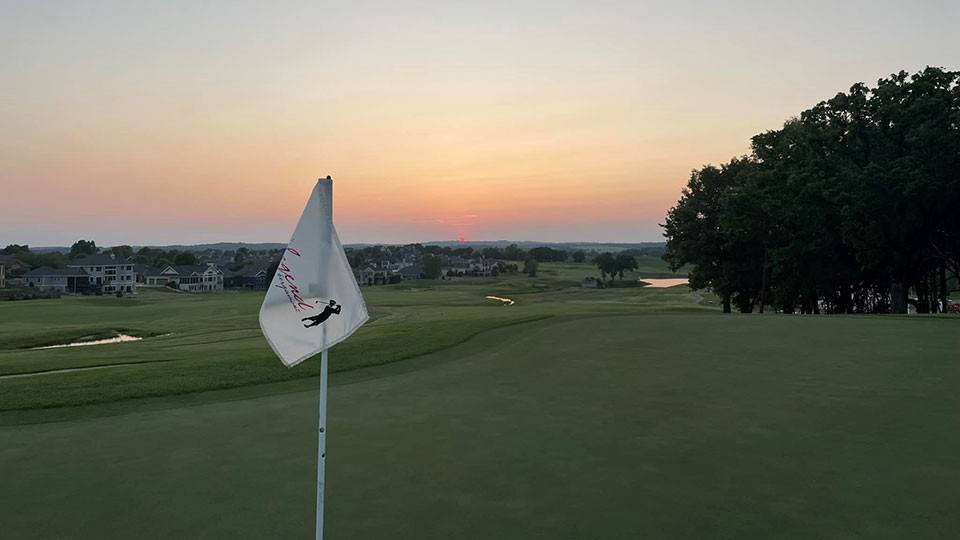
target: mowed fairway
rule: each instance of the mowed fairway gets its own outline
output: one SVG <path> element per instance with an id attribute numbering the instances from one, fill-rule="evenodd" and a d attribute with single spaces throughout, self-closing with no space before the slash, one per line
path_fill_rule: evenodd
<path id="1" fill-rule="evenodd" d="M 368 350 L 448 336 L 444 346 L 370 362 L 345 344 L 341 356 L 357 362 L 332 375 L 328 461 L 327 534 L 332 538 L 952 538 L 960 535 L 960 368 L 960 320 L 947 318 L 871 317 L 722 316 L 682 289 L 580 291 L 566 281 L 571 268 L 548 268 L 542 279 L 514 278 L 486 283 L 461 282 L 433 287 L 364 289 L 377 320 L 356 337 Z M 209 375 L 249 364 L 259 384 L 227 384 L 223 390 L 182 393 L 184 386 L 149 385 L 133 366 L 0 380 L 0 394 L 13 386 L 16 397 L 3 397 L 0 433 L 0 538 L 309 538 L 312 534 L 315 465 L 316 379 L 307 372 L 289 381 L 264 375 L 275 362 L 256 337 L 254 294 L 217 299 L 144 297 L 128 310 L 152 301 L 160 313 L 172 302 L 223 302 L 210 312 L 235 314 L 234 325 L 254 323 L 236 331 L 243 346 L 217 360 L 188 357 L 205 350 L 198 336 L 150 367 L 161 379 L 182 365 Z M 153 341 L 97 347 L 54 358 L 39 351 L 0 352 L 0 367 L 43 362 L 44 369 L 122 356 L 163 355 L 152 348 L 177 335 Z M 81 376 L 133 382 L 155 390 L 136 399 L 93 400 L 70 379 Z M 30 379 L 50 379 L 34 389 L 73 388 L 81 407 L 27 407 Z M 512 292 L 519 303 L 509 307 L 485 304 L 482 294 Z M 29 336 L 30 318 L 22 317 L 14 322 Z M 487 320 L 479 332 L 461 327 Z M 85 316 L 87 306 L 79 305 L 73 319 Z M 330 353 L 335 366 L 340 346 Z"/>

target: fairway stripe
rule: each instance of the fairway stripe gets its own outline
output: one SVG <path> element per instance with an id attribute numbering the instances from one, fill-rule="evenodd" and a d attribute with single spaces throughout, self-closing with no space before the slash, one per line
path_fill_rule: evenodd
<path id="1" fill-rule="evenodd" d="M 0 380 L 44 375 L 62 373 L 95 370 L 118 367 L 131 366 L 168 362 L 174 360 L 159 360 L 150 362 L 131 362 L 103 365 L 69 368 L 31 372 L 0 375 Z"/>

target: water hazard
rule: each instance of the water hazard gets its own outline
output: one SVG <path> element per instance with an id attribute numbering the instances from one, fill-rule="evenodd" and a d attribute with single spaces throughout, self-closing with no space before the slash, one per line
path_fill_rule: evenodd
<path id="1" fill-rule="evenodd" d="M 645 286 L 652 288 L 667 288 L 682 285 L 688 285 L 688 278 L 640 278 L 639 282 L 648 284 Z"/>

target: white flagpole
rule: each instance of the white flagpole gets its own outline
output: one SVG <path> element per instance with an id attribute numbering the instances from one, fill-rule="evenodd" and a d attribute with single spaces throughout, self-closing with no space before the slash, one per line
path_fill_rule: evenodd
<path id="1" fill-rule="evenodd" d="M 315 536 L 316 540 L 323 540 L 323 520 L 325 473 L 325 453 L 327 394 L 328 354 L 326 343 L 326 326 L 322 327 L 322 342 L 320 376 L 319 414 L 318 435 L 317 483 L 316 522 L 316 529 Z"/>

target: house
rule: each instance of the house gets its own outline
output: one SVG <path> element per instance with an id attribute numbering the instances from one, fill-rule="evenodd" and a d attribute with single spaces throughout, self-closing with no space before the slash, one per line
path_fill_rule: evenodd
<path id="1" fill-rule="evenodd" d="M 152 268 L 145 264 L 134 264 L 133 268 L 135 276 L 135 280 L 138 286 L 142 286 L 146 284 L 146 277 Z"/>
<path id="2" fill-rule="evenodd" d="M 418 279 L 422 279 L 426 277 L 424 269 L 422 265 L 415 264 L 413 265 L 409 265 L 399 269 L 399 274 L 402 280 Z"/>
<path id="3" fill-rule="evenodd" d="M 92 284 L 89 274 L 81 268 L 69 268 L 57 269 L 49 267 L 42 267 L 29 271 L 23 276 L 26 286 L 30 287 L 56 290 L 60 292 L 82 292 L 88 290 Z"/>
<path id="4" fill-rule="evenodd" d="M 235 271 L 224 271 L 224 288 L 239 288 L 263 290 L 269 286 L 268 280 L 269 274 L 268 268 L 258 265 L 250 265 Z"/>
<path id="5" fill-rule="evenodd" d="M 213 263 L 198 265 L 177 265 L 172 267 L 176 272 L 178 276 L 177 282 L 179 289 L 191 292 L 222 292 L 224 288 L 224 279 L 223 272 Z"/>
<path id="6" fill-rule="evenodd" d="M 3 277 L 7 284 L 15 278 L 23 274 L 30 269 L 28 265 L 25 264 L 14 256 L 12 255 L 0 255 L 0 265 L 3 269 L 2 271 Z M 5 285 L 0 285 L 1 289 Z"/>
<path id="7" fill-rule="evenodd" d="M 142 270 L 142 274 L 138 271 L 138 279 L 143 287 L 163 287 L 170 283 L 176 285 L 178 275 L 171 265 L 161 268 L 149 267 Z"/>
<path id="8" fill-rule="evenodd" d="M 357 281 L 359 285 L 375 285 L 386 284 L 388 281 L 387 271 L 372 266 L 368 266 L 356 272 Z"/>
<path id="9" fill-rule="evenodd" d="M 224 274 L 214 263 L 209 263 L 198 265 L 169 265 L 160 270 L 152 269 L 145 274 L 145 286 L 151 287 L 162 286 L 172 286 L 180 290 L 190 292 L 219 292 L 224 290 Z"/>
<path id="10" fill-rule="evenodd" d="M 70 269 L 78 269 L 83 271 L 89 276 L 89 286 L 100 289 L 105 293 L 112 293 L 117 292 L 136 293 L 136 281 L 133 263 L 123 258 L 116 258 L 109 254 L 96 254 L 80 257 L 69 261 L 66 266 Z"/>
<path id="11" fill-rule="evenodd" d="M 599 280 L 592 276 L 586 276 L 581 282 L 581 288 L 598 288 L 599 284 Z"/>

